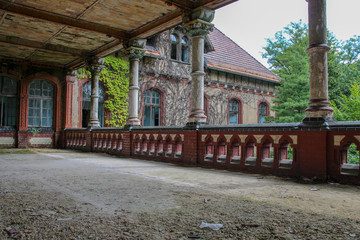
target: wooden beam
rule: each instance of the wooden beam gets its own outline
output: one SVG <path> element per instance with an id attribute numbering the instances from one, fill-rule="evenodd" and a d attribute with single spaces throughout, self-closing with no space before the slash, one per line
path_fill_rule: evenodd
<path id="1" fill-rule="evenodd" d="M 173 5 L 183 10 L 189 11 L 193 9 L 194 7 L 194 3 L 192 1 L 186 0 L 161 0 L 164 1 L 167 5 L 171 6 Z"/>
<path id="2" fill-rule="evenodd" d="M 8 36 L 1 34 L 0 35 L 0 43 L 5 43 L 19 46 L 23 46 L 36 49 L 48 50 L 50 51 L 64 53 L 70 54 L 74 56 L 85 56 L 89 54 L 89 52 L 86 52 L 78 49 L 66 47 L 65 46 L 50 44 L 49 43 L 45 44 L 44 43 L 35 41 L 21 38 L 12 36 Z"/>
<path id="3" fill-rule="evenodd" d="M 14 3 L 4 0 L 0 0 L 0 9 L 9 12 L 22 15 L 47 21 L 72 27 L 74 27 L 103 34 L 117 38 L 122 39 L 128 39 L 130 35 L 126 31 L 108 26 L 103 25 L 96 23 L 74 18 L 42 10 L 16 3 Z"/>
<path id="4" fill-rule="evenodd" d="M 64 69 L 65 67 L 64 65 L 56 63 L 43 62 L 31 61 L 25 60 L 21 58 L 9 57 L 1 56 L 0 54 L 0 62 L 4 61 L 5 62 L 15 63 L 20 64 L 37 66 L 42 67 L 51 68 L 51 69 L 55 68 L 60 69 Z"/>
<path id="5" fill-rule="evenodd" d="M 161 25 L 168 23 L 177 18 L 182 16 L 183 12 L 181 10 L 177 10 L 157 19 L 153 21 L 138 28 L 131 32 L 131 37 L 137 37 L 151 30 L 159 28 L 160 29 L 154 31 L 159 32 L 166 30 L 164 29 L 161 28 Z M 177 25 L 181 23 L 181 19 L 179 22 L 176 22 L 172 25 L 174 26 L 168 26 L 167 28 L 169 28 Z M 149 36 L 144 36 L 147 37 Z"/>

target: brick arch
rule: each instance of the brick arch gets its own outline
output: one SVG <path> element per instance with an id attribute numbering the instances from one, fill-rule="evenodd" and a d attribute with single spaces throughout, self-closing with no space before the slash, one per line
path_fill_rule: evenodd
<path id="1" fill-rule="evenodd" d="M 231 124 L 229 122 L 230 118 L 229 113 L 229 104 L 231 100 L 236 100 L 238 103 L 238 124 L 242 124 L 243 122 L 243 103 L 244 103 L 240 96 L 234 94 L 230 96 L 229 96 L 227 100 L 227 124 Z"/>
<path id="2" fill-rule="evenodd" d="M 20 103 L 19 120 L 20 118 L 19 127 L 19 131 L 27 131 L 28 127 L 28 108 L 29 90 L 29 86 L 31 82 L 38 80 L 42 80 L 47 81 L 51 83 L 55 86 L 55 94 L 54 99 L 55 103 L 54 116 L 54 123 L 53 127 L 55 131 L 60 131 L 60 120 L 61 114 L 60 116 L 61 108 L 61 86 L 60 82 L 58 78 L 45 72 L 41 72 L 28 76 L 27 78 L 23 79 L 22 83 L 20 87 Z"/>
<path id="3" fill-rule="evenodd" d="M 166 105 L 166 94 L 167 96 L 165 89 L 160 85 L 155 82 L 151 81 L 143 86 L 141 90 L 140 109 L 140 117 L 142 125 L 143 125 L 143 115 L 144 109 L 145 103 L 144 105 L 145 93 L 146 91 L 151 90 L 158 92 L 160 95 L 160 126 L 164 126 L 165 125 Z"/>

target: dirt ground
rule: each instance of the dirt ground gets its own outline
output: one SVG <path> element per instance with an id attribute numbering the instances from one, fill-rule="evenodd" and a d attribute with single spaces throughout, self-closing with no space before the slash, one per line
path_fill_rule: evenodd
<path id="1" fill-rule="evenodd" d="M 184 239 L 360 239 L 360 187 L 328 183 L 298 182 L 292 179 L 190 167 L 184 167 L 157 162 L 115 157 L 102 154 L 84 153 L 61 150 L 16 150 L 0 151 L 0 239 Z M 203 223 L 222 224 L 220 230 L 199 227 Z"/>

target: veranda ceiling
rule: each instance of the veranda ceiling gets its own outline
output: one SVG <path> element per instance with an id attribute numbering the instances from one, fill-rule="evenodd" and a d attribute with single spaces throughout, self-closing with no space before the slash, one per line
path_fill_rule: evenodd
<path id="1" fill-rule="evenodd" d="M 65 68 L 73 68 L 82 63 L 86 57 L 95 55 L 101 57 L 122 48 L 123 42 L 133 37 L 145 38 L 181 23 L 183 14 L 201 6 L 206 6 L 212 9 L 216 9 L 237 0 L 114 0 L 0 0 L 0 60 L 23 62 Z"/>

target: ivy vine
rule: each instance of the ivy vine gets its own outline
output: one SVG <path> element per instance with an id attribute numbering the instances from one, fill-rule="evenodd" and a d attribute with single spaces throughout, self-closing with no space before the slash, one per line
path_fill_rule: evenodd
<path id="1" fill-rule="evenodd" d="M 105 58 L 105 68 L 101 72 L 98 80 L 103 82 L 106 88 L 106 92 L 108 96 L 104 103 L 104 107 L 110 112 L 110 118 L 105 114 L 105 123 L 113 127 L 123 127 L 126 123 L 128 115 L 128 102 L 127 102 L 129 87 L 129 62 L 125 59 L 115 57 L 109 56 Z M 82 68 L 77 71 L 78 72 L 77 77 L 78 79 L 85 78 L 91 78 L 91 73 L 86 68 Z"/>

